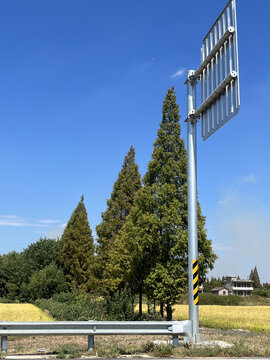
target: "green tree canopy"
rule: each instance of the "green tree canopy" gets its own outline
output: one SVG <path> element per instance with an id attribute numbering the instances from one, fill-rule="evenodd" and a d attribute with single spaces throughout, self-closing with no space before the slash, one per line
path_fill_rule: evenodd
<path id="1" fill-rule="evenodd" d="M 93 290 L 96 286 L 96 282 L 93 271 L 95 260 L 93 238 L 89 224 L 83 196 L 82 195 L 81 199 L 68 222 L 61 239 L 61 245 L 59 255 L 59 260 L 67 280 L 71 288 L 78 289 L 85 291 Z"/>
<path id="2" fill-rule="evenodd" d="M 102 286 L 104 290 L 111 288 L 111 285 L 114 280 L 110 275 L 110 255 L 116 237 L 119 233 L 129 214 L 134 202 L 134 198 L 136 193 L 141 186 L 141 181 L 138 166 L 135 162 L 135 149 L 131 146 L 125 158 L 117 179 L 114 184 L 110 199 L 107 200 L 107 207 L 106 211 L 102 213 L 102 222 L 95 228 L 98 236 L 97 241 L 97 251 L 99 272 L 99 276 L 102 280 Z"/>
<path id="3" fill-rule="evenodd" d="M 21 271 L 23 267 L 23 262 L 21 254 L 16 252 L 17 251 L 13 251 L 6 254 L 0 256 L 0 297 L 6 297 L 12 300 L 18 300 L 20 292 L 20 287 L 23 281 L 23 275 Z"/>
<path id="4" fill-rule="evenodd" d="M 259 276 L 256 265 L 255 268 L 251 270 L 251 272 L 249 278 L 249 279 L 253 281 L 253 284 L 254 288 L 262 288 L 262 287 Z"/>
<path id="5" fill-rule="evenodd" d="M 22 270 L 24 278 L 24 281 L 28 282 L 34 272 L 41 270 L 53 262 L 57 262 L 59 257 L 60 244 L 59 240 L 52 239 L 46 238 L 41 238 L 36 242 L 31 244 L 21 253 L 23 261 L 23 268 Z"/>
<path id="6" fill-rule="evenodd" d="M 162 119 L 152 155 L 152 159 L 148 165 L 148 169 L 143 180 L 145 186 L 137 192 L 134 205 L 126 222 L 121 231 L 118 245 L 121 255 L 117 259 L 123 263 L 119 267 L 119 274 L 122 270 L 124 279 L 130 283 L 131 287 L 138 288 L 140 293 L 144 289 L 150 298 L 166 303 L 168 319 L 172 316 L 172 306 L 187 288 L 188 266 L 188 232 L 187 191 L 187 155 L 183 140 L 180 136 L 179 111 L 174 88 L 170 88 L 167 93 L 164 100 L 162 112 Z M 208 268 L 212 268 L 216 257 L 212 249 L 211 240 L 207 239 L 205 227 L 205 218 L 202 213 L 198 202 L 198 231 L 200 278 L 204 278 Z"/>
<path id="7" fill-rule="evenodd" d="M 24 285 L 27 289 L 29 298 L 33 301 L 34 300 L 43 298 L 47 299 L 52 297 L 55 294 L 62 292 L 69 290 L 68 289 L 64 274 L 62 269 L 58 267 L 56 263 L 53 262 L 47 266 L 39 271 L 36 271 L 31 277 L 29 284 Z M 26 291 L 26 289 L 23 290 Z"/>

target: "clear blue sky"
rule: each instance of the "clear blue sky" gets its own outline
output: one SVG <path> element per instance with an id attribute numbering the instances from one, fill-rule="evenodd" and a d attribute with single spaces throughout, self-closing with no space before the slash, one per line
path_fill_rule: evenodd
<path id="1" fill-rule="evenodd" d="M 59 236 L 83 193 L 92 231 L 100 220 L 125 155 L 132 143 L 136 150 L 136 158 L 141 174 L 145 173 L 161 118 L 162 102 L 167 89 L 174 84 L 182 117 L 182 136 L 186 141 L 186 88 L 184 84 L 187 69 L 195 69 L 199 66 L 201 41 L 220 12 L 226 4 L 226 0 L 163 1 L 159 0 L 138 1 L 40 0 L 2 0 L 0 6 L 0 117 L 1 121 L 0 142 L 1 165 L 0 188 L 0 226 L 1 254 L 13 250 L 20 251 L 43 236 Z M 237 0 L 241 95 L 240 113 L 206 141 L 198 137 L 198 183 L 199 199 L 207 221 L 208 234 L 219 257 L 213 275 L 239 275 L 246 278 L 256 264 L 261 280 L 270 282 L 269 262 L 270 246 L 269 220 L 270 216 L 269 113 L 270 75 L 269 24 L 270 0 Z"/>

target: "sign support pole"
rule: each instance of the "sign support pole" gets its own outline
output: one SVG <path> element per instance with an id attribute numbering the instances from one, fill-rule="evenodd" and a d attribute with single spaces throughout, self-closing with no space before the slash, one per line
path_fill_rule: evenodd
<path id="1" fill-rule="evenodd" d="M 189 319 L 192 323 L 192 335 L 191 342 L 199 342 L 203 340 L 199 332 L 199 323 L 198 300 L 199 290 L 198 267 L 198 246 L 197 223 L 197 168 L 196 164 L 197 156 L 197 146 L 196 131 L 197 123 L 194 117 L 196 106 L 196 81 L 194 78 L 195 71 L 191 69 L 188 73 L 187 86 L 187 108 L 188 112 L 187 127 L 187 139 L 188 161 L 188 272 L 189 294 Z"/>
<path id="2" fill-rule="evenodd" d="M 236 11 L 236 0 L 229 0 L 229 1 L 203 40 L 201 50 L 201 66 L 196 70 L 189 70 L 186 82 L 187 86 L 187 109 L 188 115 L 186 120 L 187 124 L 188 184 L 188 275 L 189 297 L 189 318 L 192 328 L 190 341 L 194 343 L 203 341 L 203 337 L 199 332 L 199 281 L 198 256 L 197 193 L 197 143 L 196 134 L 197 123 L 200 117 L 202 124 L 202 137 L 204 141 L 229 120 L 238 113 L 240 106 L 239 77 L 237 34 Z M 196 83 L 201 81 L 201 105 L 196 110 Z"/>

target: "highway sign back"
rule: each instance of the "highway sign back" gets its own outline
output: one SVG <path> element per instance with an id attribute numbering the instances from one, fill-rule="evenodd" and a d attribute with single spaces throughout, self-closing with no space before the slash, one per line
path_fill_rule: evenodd
<path id="1" fill-rule="evenodd" d="M 240 106 L 239 79 L 238 54 L 237 35 L 236 10 L 235 0 L 230 0 L 213 25 L 203 40 L 201 51 L 201 64 L 195 75 L 201 77 L 201 105 L 196 111 L 195 116 L 201 115 L 202 125 L 202 137 L 205 140 L 229 120 L 238 113 Z"/>

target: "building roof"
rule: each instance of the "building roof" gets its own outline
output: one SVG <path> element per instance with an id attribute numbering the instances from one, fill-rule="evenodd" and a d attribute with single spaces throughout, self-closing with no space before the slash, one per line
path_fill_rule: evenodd
<path id="1" fill-rule="evenodd" d="M 219 291 L 224 289 L 227 290 L 225 287 L 216 287 L 210 290 L 213 291 Z"/>
<path id="2" fill-rule="evenodd" d="M 248 282 L 253 283 L 253 280 L 247 279 L 238 279 L 237 277 L 233 276 L 226 276 L 227 282 L 229 278 L 230 281 L 237 282 Z"/>

